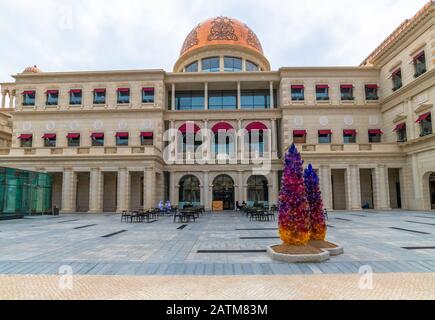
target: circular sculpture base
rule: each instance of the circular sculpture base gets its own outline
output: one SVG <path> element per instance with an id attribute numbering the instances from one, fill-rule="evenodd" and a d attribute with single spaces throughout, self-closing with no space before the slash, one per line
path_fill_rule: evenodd
<path id="1" fill-rule="evenodd" d="M 314 240 L 316 241 L 311 241 L 310 240 L 309 245 L 314 247 L 320 249 L 328 251 L 331 256 L 336 256 L 340 255 L 344 253 L 344 247 L 341 245 L 330 241 L 326 241 Z"/>
<path id="2" fill-rule="evenodd" d="M 274 245 L 267 248 L 267 252 L 270 257 L 275 260 L 280 261 L 292 263 L 310 263 L 308 262 L 317 263 L 326 261 L 330 259 L 330 253 L 326 250 L 320 249 L 318 253 L 296 253 L 298 254 L 279 253 L 274 249 L 282 245 Z M 300 247 L 305 247 L 304 245 Z M 305 246 L 308 247 L 310 246 Z"/>

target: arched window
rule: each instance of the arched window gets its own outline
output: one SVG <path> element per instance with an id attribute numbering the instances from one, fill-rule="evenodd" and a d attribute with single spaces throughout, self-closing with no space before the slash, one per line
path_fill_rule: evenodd
<path id="1" fill-rule="evenodd" d="M 265 140 L 266 135 L 265 134 L 268 129 L 267 126 L 260 122 L 253 122 L 246 127 L 247 132 L 248 130 L 249 138 L 249 149 L 250 153 L 254 153 L 258 152 L 260 156 L 262 156 L 265 150 L 264 146 Z"/>
<path id="2" fill-rule="evenodd" d="M 247 201 L 248 206 L 254 206 L 263 205 L 264 207 L 268 207 L 269 203 L 268 182 L 265 176 L 255 175 L 249 178 L 247 183 L 248 187 L 248 203 Z"/>
<path id="3" fill-rule="evenodd" d="M 235 151 L 235 132 L 233 127 L 229 124 L 225 122 L 222 122 L 215 125 L 212 129 L 214 136 L 214 141 L 213 139 L 214 147 L 214 151 L 217 157 L 221 155 L 233 155 Z"/>
<path id="4" fill-rule="evenodd" d="M 234 181 L 230 176 L 226 175 L 218 175 L 213 182 L 213 201 L 221 201 L 223 204 L 223 210 L 234 210 L 235 206 L 235 194 Z"/>
<path id="5" fill-rule="evenodd" d="M 200 197 L 200 183 L 199 179 L 195 176 L 191 175 L 188 175 L 183 177 L 180 181 L 179 188 L 179 203 L 182 208 L 184 205 L 189 204 L 196 206 L 200 205 L 201 202 Z"/>

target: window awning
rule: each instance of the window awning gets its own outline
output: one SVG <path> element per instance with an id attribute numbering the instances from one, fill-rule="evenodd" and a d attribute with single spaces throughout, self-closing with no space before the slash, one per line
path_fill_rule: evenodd
<path id="1" fill-rule="evenodd" d="M 321 85 L 316 85 L 316 88 L 319 89 L 329 89 L 329 85 L 325 85 L 323 84 Z"/>
<path id="2" fill-rule="evenodd" d="M 152 87 L 145 87 L 141 89 L 143 90 L 141 91 L 148 92 L 154 92 L 155 89 Z"/>
<path id="3" fill-rule="evenodd" d="M 104 138 L 104 133 L 92 133 L 91 136 L 91 138 L 98 139 Z"/>
<path id="4" fill-rule="evenodd" d="M 261 122 L 251 122 L 246 128 L 247 131 L 250 132 L 254 130 L 266 130 L 268 129 L 266 125 Z"/>
<path id="5" fill-rule="evenodd" d="M 80 133 L 68 133 L 67 138 L 70 139 L 76 139 L 80 138 Z"/>
<path id="6" fill-rule="evenodd" d="M 414 62 L 418 60 L 424 56 L 425 54 L 425 52 L 423 51 L 421 52 L 415 56 L 414 56 L 413 60 Z"/>
<path id="7" fill-rule="evenodd" d="M 35 91 L 25 91 L 21 94 L 26 95 L 35 94 Z"/>
<path id="8" fill-rule="evenodd" d="M 382 130 L 378 129 L 369 129 L 368 132 L 370 135 L 376 135 L 383 134 Z"/>
<path id="9" fill-rule="evenodd" d="M 401 68 L 398 69 L 393 72 L 392 71 L 392 76 L 397 76 L 400 72 L 401 74 Z"/>
<path id="10" fill-rule="evenodd" d="M 119 88 L 118 87 L 117 92 L 128 92 L 131 90 L 128 88 Z"/>
<path id="11" fill-rule="evenodd" d="M 368 84 L 364 86 L 367 88 L 370 89 L 377 89 L 380 87 L 376 84 Z"/>
<path id="12" fill-rule="evenodd" d="M 357 132 L 355 129 L 345 129 L 347 130 L 343 130 L 343 134 L 347 136 L 356 136 Z"/>
<path id="13" fill-rule="evenodd" d="M 340 88 L 343 89 L 352 89 L 355 87 L 353 85 L 349 84 L 343 84 L 345 85 L 341 85 Z"/>
<path id="14" fill-rule="evenodd" d="M 431 113 L 429 112 L 427 113 L 426 113 L 422 115 L 420 115 L 418 119 L 417 118 L 416 123 L 419 123 L 423 121 L 428 119 L 430 117 Z"/>
<path id="15" fill-rule="evenodd" d="M 192 122 L 190 123 L 186 123 L 181 126 L 178 130 L 182 133 L 195 133 L 195 134 L 201 130 L 201 128 L 197 125 Z"/>
<path id="16" fill-rule="evenodd" d="M 140 136 L 144 138 L 153 138 L 154 134 L 153 132 L 141 132 Z"/>
<path id="17" fill-rule="evenodd" d="M 330 129 L 326 130 L 320 130 L 318 131 L 319 135 L 330 135 L 332 134 L 332 130 L 328 130 Z"/>
<path id="18" fill-rule="evenodd" d="M 33 135 L 31 134 L 21 134 L 18 138 L 18 139 L 23 140 L 29 140 L 33 138 Z"/>
<path id="19" fill-rule="evenodd" d="M 307 131 L 305 130 L 294 130 L 293 132 L 293 136 L 303 136 L 307 135 Z"/>
<path id="20" fill-rule="evenodd" d="M 127 138 L 129 137 L 129 133 L 127 132 L 117 132 L 115 136 L 119 138 Z"/>
<path id="21" fill-rule="evenodd" d="M 44 134 L 42 138 L 45 139 L 54 139 L 56 138 L 56 134 L 48 133 L 50 134 Z"/>
<path id="22" fill-rule="evenodd" d="M 73 89 L 68 92 L 70 93 L 82 93 L 82 90 L 80 89 Z"/>
<path id="23" fill-rule="evenodd" d="M 406 128 L 406 123 L 400 123 L 399 125 L 398 123 L 393 131 L 398 131 Z"/>
<path id="24" fill-rule="evenodd" d="M 291 89 L 304 89 L 304 85 L 293 85 L 292 84 Z"/>
<path id="25" fill-rule="evenodd" d="M 227 131 L 235 129 L 228 123 L 226 122 L 221 122 L 212 127 L 212 132 L 214 133 L 218 133 L 220 131 Z"/>
<path id="26" fill-rule="evenodd" d="M 106 91 L 106 89 L 94 89 L 94 93 L 105 93 Z"/>
<path id="27" fill-rule="evenodd" d="M 58 94 L 59 92 L 59 90 L 48 90 L 47 89 L 46 94 Z"/>

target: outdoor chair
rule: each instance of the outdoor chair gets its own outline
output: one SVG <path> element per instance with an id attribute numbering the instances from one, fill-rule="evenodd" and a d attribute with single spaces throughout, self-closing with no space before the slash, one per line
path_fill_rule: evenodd
<path id="1" fill-rule="evenodd" d="M 122 211 L 121 220 L 121 222 L 125 222 L 123 221 L 128 222 L 129 220 L 130 218 L 131 220 L 131 215 L 132 214 L 128 213 L 128 211 Z"/>

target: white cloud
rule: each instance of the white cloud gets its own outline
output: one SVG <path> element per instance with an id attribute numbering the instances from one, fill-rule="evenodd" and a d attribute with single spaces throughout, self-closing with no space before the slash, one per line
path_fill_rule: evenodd
<path id="1" fill-rule="evenodd" d="M 36 64 L 45 71 L 61 71 L 123 69 L 141 69 L 160 68 L 170 71 L 177 58 L 184 38 L 197 23 L 210 17 L 220 15 L 232 16 L 247 23 L 257 34 L 274 69 L 284 66 L 314 65 L 357 65 L 387 36 L 404 20 L 411 17 L 425 4 L 427 0 L 367 0 L 363 1 L 339 0 L 286 0 L 227 0 L 215 1 L 205 0 L 179 1 L 161 0 L 155 1 L 127 0 L 120 1 L 112 0 L 0 0 L 0 30 L 2 44 L 0 54 L 0 81 L 11 81 L 9 75 L 22 71 L 26 66 Z"/>

